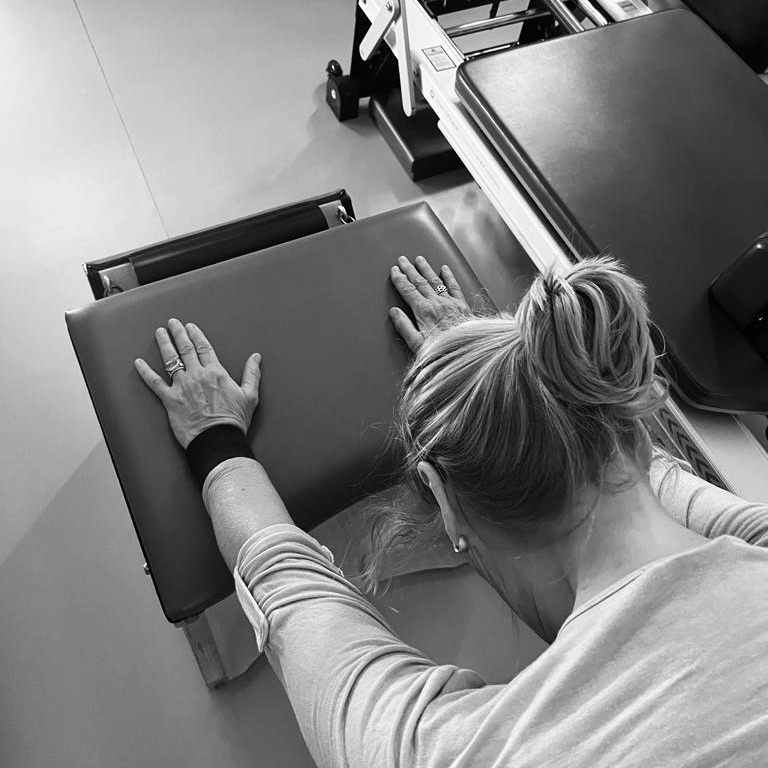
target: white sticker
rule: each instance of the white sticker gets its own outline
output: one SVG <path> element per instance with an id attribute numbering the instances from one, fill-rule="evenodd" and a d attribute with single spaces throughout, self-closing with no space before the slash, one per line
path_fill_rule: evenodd
<path id="1" fill-rule="evenodd" d="M 604 6 L 615 19 L 621 20 L 652 13 L 642 0 L 605 0 Z"/>
<path id="2" fill-rule="evenodd" d="M 455 65 L 441 45 L 424 49 L 423 52 L 430 62 L 436 71 L 441 71 L 453 68 L 455 68 Z"/>

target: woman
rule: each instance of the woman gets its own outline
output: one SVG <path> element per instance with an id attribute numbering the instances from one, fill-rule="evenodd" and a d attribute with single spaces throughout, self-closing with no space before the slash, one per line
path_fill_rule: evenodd
<path id="1" fill-rule="evenodd" d="M 768 551 L 722 533 L 737 534 L 753 544 L 768 545 L 768 508 L 744 502 L 653 457 L 645 419 L 660 403 L 643 288 L 608 258 L 581 262 L 563 276 L 538 276 L 514 315 L 473 318 L 450 270 L 438 277 L 424 260 L 401 260 L 390 276 L 418 322 L 393 309 L 393 324 L 416 354 L 403 382 L 396 426 L 406 455 L 405 476 L 427 503 L 394 510 L 379 530 L 378 545 L 440 525 L 467 560 L 551 646 L 508 685 L 488 685 L 473 671 L 433 663 L 397 639 L 379 614 L 344 577 L 327 550 L 296 527 L 244 438 L 258 398 L 260 356 L 248 359 L 240 387 L 228 377 L 200 329 L 173 320 L 156 334 L 164 362 L 173 372 L 170 386 L 140 360 L 138 373 L 165 404 L 172 428 L 198 478 L 223 556 L 233 570 L 240 601 L 287 692 L 312 755 L 320 766 L 653 766 L 768 765 Z"/>

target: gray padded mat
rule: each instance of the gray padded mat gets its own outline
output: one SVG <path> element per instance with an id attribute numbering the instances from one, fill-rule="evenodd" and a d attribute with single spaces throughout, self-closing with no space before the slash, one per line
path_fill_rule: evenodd
<path id="1" fill-rule="evenodd" d="M 196 614 L 233 591 L 232 579 L 218 552 L 211 526 L 181 449 L 172 437 L 161 403 L 146 389 L 133 368 L 133 359 L 141 356 L 161 371 L 153 330 L 171 317 L 199 323 L 214 345 L 222 363 L 238 380 L 247 355 L 257 350 L 263 354 L 261 400 L 249 436 L 256 457 L 262 462 L 297 523 L 307 530 L 364 495 L 390 482 L 391 454 L 383 451 L 391 419 L 393 399 L 409 353 L 388 320 L 388 307 L 403 304 L 389 281 L 389 269 L 400 255 L 424 255 L 434 265 L 449 264 L 468 292 L 481 292 L 481 285 L 428 205 L 418 204 L 116 295 L 66 314 L 67 325 L 166 617 L 175 622 Z"/>

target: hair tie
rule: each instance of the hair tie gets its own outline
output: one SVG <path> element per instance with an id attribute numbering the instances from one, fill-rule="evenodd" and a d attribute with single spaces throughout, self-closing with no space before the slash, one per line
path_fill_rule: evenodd
<path id="1" fill-rule="evenodd" d="M 561 295 L 563 292 L 563 286 L 562 279 L 557 275 L 553 273 L 550 273 L 545 276 L 544 281 L 545 292 L 550 300 L 555 297 Z"/>
<path id="2" fill-rule="evenodd" d="M 560 277 L 550 272 L 544 279 L 544 285 L 547 298 L 548 310 L 550 321 L 552 337 L 556 352 L 559 354 L 558 327 L 555 312 L 555 304 L 554 299 L 563 293 L 562 281 Z"/>

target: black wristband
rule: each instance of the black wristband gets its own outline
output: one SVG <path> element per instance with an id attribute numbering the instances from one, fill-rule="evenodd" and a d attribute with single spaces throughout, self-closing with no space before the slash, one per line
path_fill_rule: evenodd
<path id="1" fill-rule="evenodd" d="M 254 458 L 252 451 L 246 437 L 240 429 L 232 425 L 226 424 L 208 428 L 193 439 L 186 448 L 186 455 L 189 466 L 199 486 L 202 487 L 209 473 L 220 463 L 234 457 L 241 457 Z"/>

